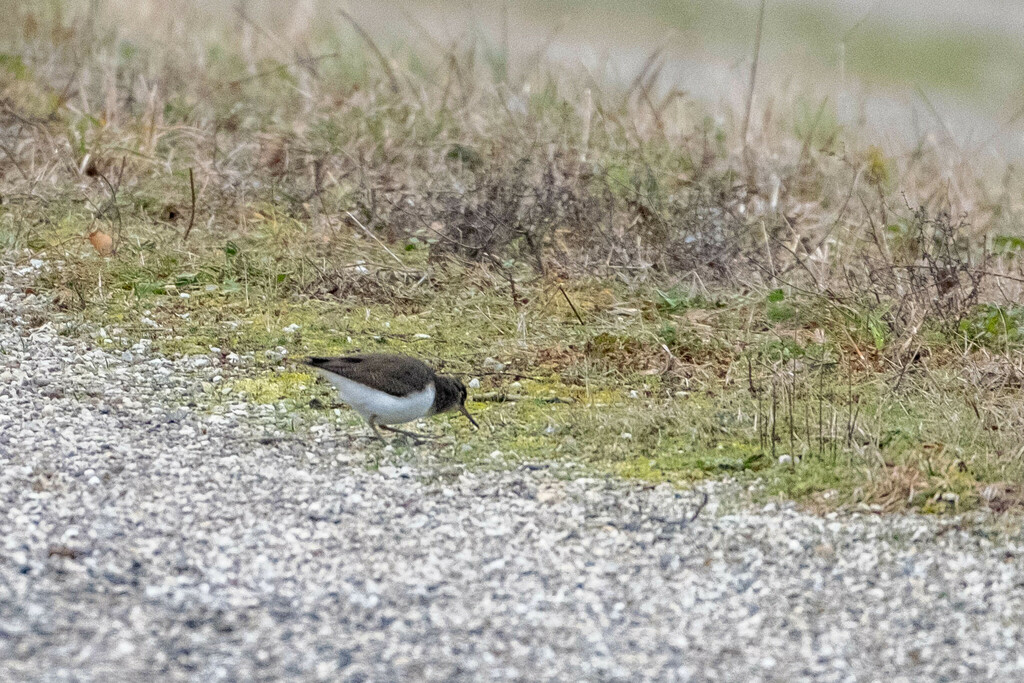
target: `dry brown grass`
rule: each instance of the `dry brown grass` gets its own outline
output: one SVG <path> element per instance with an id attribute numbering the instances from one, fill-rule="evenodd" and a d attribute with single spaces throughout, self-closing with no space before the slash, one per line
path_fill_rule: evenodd
<path id="1" fill-rule="evenodd" d="M 607 418 L 612 426 L 638 419 L 632 475 L 645 476 L 664 449 L 692 448 L 675 437 L 692 422 L 699 448 L 732 447 L 790 496 L 842 490 L 836 501 L 939 508 L 953 500 L 1007 508 L 1020 501 L 1022 399 L 1022 178 L 1011 168 L 977 170 L 960 152 L 925 138 L 915 149 L 879 149 L 824 121 L 795 135 L 796 97 L 784 94 L 751 117 L 746 155 L 736 120 L 712 121 L 692 100 L 657 85 L 658 58 L 628 87 L 599 83 L 539 59 L 510 64 L 476 39 L 412 50 L 364 33 L 327 3 L 306 2 L 296 11 L 222 12 L 181 0 L 121 16 L 121 3 L 15 4 L 0 34 L 0 237 L 5 247 L 42 249 L 63 266 L 50 283 L 59 307 L 104 316 L 116 304 L 111 289 L 142 298 L 216 286 L 279 316 L 294 302 L 327 302 L 345 310 L 384 305 L 395 317 L 429 316 L 440 300 L 479 321 L 478 345 L 488 350 L 488 334 L 516 341 L 509 370 L 526 376 L 537 366 L 571 389 L 628 385 L 664 418 L 624 410 Z M 792 475 L 770 458 L 781 453 L 804 457 Z M 195 311 L 179 299 L 164 306 L 169 317 Z M 103 260 L 95 252 L 97 230 L 110 237 Z M 461 300 L 459 288 L 487 294 Z M 499 377 L 486 388 L 505 390 Z"/>

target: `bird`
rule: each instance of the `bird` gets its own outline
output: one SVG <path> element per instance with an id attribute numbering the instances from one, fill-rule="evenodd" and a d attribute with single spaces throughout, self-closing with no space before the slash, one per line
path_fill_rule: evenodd
<path id="1" fill-rule="evenodd" d="M 461 381 L 454 377 L 437 374 L 433 368 L 418 359 L 404 355 L 380 353 L 370 353 L 339 357 L 309 357 L 304 362 L 338 391 L 341 401 L 357 412 L 368 424 L 376 437 L 384 441 L 378 427 L 419 440 L 430 437 L 390 426 L 449 411 L 460 411 L 479 430 L 479 426 L 466 408 L 467 390 Z"/>

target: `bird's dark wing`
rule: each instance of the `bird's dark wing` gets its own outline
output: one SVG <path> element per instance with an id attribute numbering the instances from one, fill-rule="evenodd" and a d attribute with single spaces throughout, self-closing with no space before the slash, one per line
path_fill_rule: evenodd
<path id="1" fill-rule="evenodd" d="M 397 397 L 402 397 L 421 390 L 434 379 L 434 372 L 430 367 L 417 359 L 406 356 L 387 354 L 367 354 L 343 357 L 311 357 L 305 361 L 310 366 L 330 372 Z"/>

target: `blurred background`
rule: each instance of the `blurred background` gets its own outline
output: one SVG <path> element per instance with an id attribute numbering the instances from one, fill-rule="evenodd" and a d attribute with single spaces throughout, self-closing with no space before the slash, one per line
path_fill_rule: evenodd
<path id="1" fill-rule="evenodd" d="M 904 143 L 929 133 L 951 138 L 957 145 L 1017 156 L 1023 152 L 1020 123 L 1024 58 L 1024 4 L 1001 0 L 964 3 L 953 0 L 916 0 L 894 3 L 871 0 L 772 0 L 766 3 L 757 91 L 762 111 L 781 96 L 798 95 L 816 108 L 827 97 L 841 125 L 858 127 L 880 141 L 893 137 Z M 678 87 L 724 112 L 741 108 L 746 93 L 761 2 L 757 0 L 642 0 L 636 3 L 555 1 L 493 2 L 452 2 L 368 3 L 352 12 L 381 34 L 415 41 L 416 27 L 424 27 L 439 39 L 449 41 L 477 31 L 491 41 L 507 41 L 513 60 L 542 50 L 551 59 L 582 65 L 594 75 L 630 81 L 646 67 L 657 68 L 661 87 Z"/>
<path id="2" fill-rule="evenodd" d="M 446 51 L 473 43 L 482 61 L 514 75 L 549 61 L 580 70 L 598 86 L 630 83 L 641 75 L 654 90 L 678 89 L 722 118 L 742 110 L 748 86 L 760 8 L 759 0 L 640 0 L 629 4 L 607 0 L 480 0 L 341 3 L 310 0 L 282 3 L 259 0 L 163 0 L 81 0 L 48 3 L 50 12 L 74 14 L 84 21 L 118 25 L 121 38 L 153 50 L 162 46 L 179 50 L 185 41 L 208 51 L 230 30 L 263 56 L 284 61 L 329 49 L 341 36 L 351 38 L 354 23 L 366 31 L 389 59 L 405 64 L 409 59 L 443 61 Z M 926 136 L 935 136 L 974 157 L 992 154 L 1012 160 L 1024 155 L 1021 90 L 1024 59 L 1024 4 L 1005 0 L 908 0 L 896 3 L 867 0 L 772 0 L 766 3 L 754 112 L 768 117 L 780 101 L 794 103 L 812 116 L 826 116 L 878 143 L 914 144 Z M 4 16 L 24 18 L 41 10 L 38 4 L 3 0 Z M 364 50 L 362 40 L 347 43 Z"/>
<path id="3" fill-rule="evenodd" d="M 385 344 L 432 359 L 455 358 L 463 370 L 507 356 L 521 368 L 546 367 L 554 379 L 535 388 L 559 395 L 585 386 L 573 451 L 606 456 L 611 433 L 619 471 L 657 480 L 660 471 L 720 474 L 718 453 L 739 471 L 753 465 L 769 441 L 752 364 L 770 381 L 797 375 L 789 360 L 804 358 L 804 406 L 820 416 L 817 439 L 805 420 L 806 452 L 823 452 L 821 405 L 829 404 L 832 454 L 846 448 L 848 472 L 839 476 L 827 462 L 807 478 L 790 466 L 792 492 L 848 488 L 851 500 L 879 500 L 884 507 L 944 501 L 945 492 L 976 501 L 976 484 L 1024 481 L 1019 454 L 1024 413 L 1005 418 L 1004 405 L 1020 409 L 1021 358 L 986 354 L 1024 348 L 1024 101 L 1024 6 L 1011 2 L 730 0 L 373 2 L 234 0 L 0 0 L 0 246 L 35 249 L 61 261 L 47 285 L 60 308 L 129 320 L 148 335 L 152 323 L 188 330 L 166 341 L 169 354 L 232 348 L 276 364 L 287 350 L 329 355 Z M 546 411 L 523 417 L 509 404 L 499 418 L 517 430 L 501 444 L 522 457 L 549 452 Z M 305 374 L 265 379 L 265 400 L 300 400 Z M 854 440 L 853 383 L 860 382 L 873 423 Z M 680 393 L 725 382 L 721 403 L 676 401 Z M 866 449 L 902 447 L 909 470 Z M 594 390 L 618 397 L 623 386 L 638 387 L 630 401 L 591 401 Z M 919 381 L 909 407 L 888 387 Z M 948 372 L 948 386 L 934 390 L 936 366 Z M 1009 392 L 980 395 L 993 377 Z M 505 374 L 482 387 L 504 392 Z M 994 441 L 979 452 L 980 434 Z"/>

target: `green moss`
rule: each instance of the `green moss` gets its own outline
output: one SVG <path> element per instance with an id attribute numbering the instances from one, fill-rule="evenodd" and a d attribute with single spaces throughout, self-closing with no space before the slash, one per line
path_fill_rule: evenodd
<path id="1" fill-rule="evenodd" d="M 1014 376 L 1023 340 L 1016 308 L 987 306 L 968 311 L 959 330 L 925 328 L 904 348 L 892 294 L 834 276 L 842 263 L 802 259 L 815 242 L 789 242 L 822 217 L 838 216 L 825 259 L 879 258 L 862 226 L 876 201 L 850 201 L 851 167 L 883 194 L 903 181 L 899 154 L 840 142 L 831 103 L 817 100 L 794 118 L 780 106 L 772 110 L 799 139 L 775 141 L 768 119 L 763 137 L 774 149 L 805 148 L 796 159 L 781 151 L 776 164 L 786 194 L 800 183 L 806 210 L 751 217 L 743 198 L 763 195 L 733 160 L 733 127 L 673 99 L 646 104 L 586 85 L 592 112 L 577 106 L 585 93 L 556 75 L 529 78 L 524 112 L 508 106 L 505 56 L 485 48 L 496 83 L 473 84 L 485 72 L 452 50 L 449 84 L 428 83 L 438 64 L 411 55 L 396 94 L 355 36 L 328 31 L 326 22 L 304 53 L 338 56 L 299 65 L 246 55 L 235 42 L 198 43 L 208 63 L 184 84 L 143 46 L 112 42 L 106 54 L 125 75 L 153 70 L 173 91 L 161 93 L 165 123 L 155 132 L 152 114 L 120 105 L 110 122 L 53 101 L 52 83 L 35 83 L 37 64 L 0 59 L 13 108 L 37 121 L 15 147 L 37 155 L 65 138 L 76 165 L 90 158 L 99 164 L 82 177 L 62 159 L 31 159 L 31 169 L 53 168 L 53 182 L 31 182 L 0 203 L 0 244 L 46 252 L 41 287 L 74 325 L 106 328 L 111 349 L 144 338 L 166 356 L 224 351 L 250 355 L 245 376 L 207 393 L 210 402 L 242 399 L 279 407 L 298 424 L 335 398 L 296 362 L 302 355 L 381 351 L 413 354 L 449 372 L 479 379 L 468 404 L 483 429 L 454 414 L 434 417 L 434 427 L 455 441 L 445 456 L 480 468 L 559 459 L 591 472 L 685 485 L 708 477 L 731 477 L 764 492 L 828 507 L 861 503 L 941 512 L 978 505 L 977 489 L 993 481 L 1021 485 L 1019 390 L 1009 383 L 979 392 L 974 378 Z M 970 40 L 958 55 L 946 37 L 917 32 L 903 40 L 869 21 L 844 40 L 848 66 L 863 72 L 886 66 L 896 83 L 911 72 L 916 83 L 947 81 L 968 89 L 993 57 L 992 48 Z M 701 39 L 735 40 L 749 49 L 754 13 L 737 2 L 658 2 L 651 13 Z M 783 19 L 811 54 L 835 56 L 839 23 L 826 9 L 772 8 L 768 23 Z M 485 250 L 444 244 L 453 234 L 436 227 L 471 214 L 484 223 L 507 221 L 512 240 Z M 924 248 L 913 224 L 892 214 L 882 228 L 897 263 L 917 264 Z M 681 268 L 670 258 L 692 249 L 698 261 L 711 254 L 719 237 L 729 259 L 715 267 L 737 272 Z M 927 177 L 936 160 L 917 158 L 906 184 L 938 197 L 949 193 Z M 999 349 L 1008 365 L 974 373 L 965 357 L 977 345 Z M 104 259 L 83 237 L 95 226 L 115 238 L 116 254 Z M 183 239 L 191 195 L 188 169 L 201 176 L 197 219 L 188 240 Z M 127 158 L 125 169 L 109 185 L 91 174 Z M 1015 259 L 1020 245 L 1006 238 L 993 246 Z M 686 231 L 695 226 L 710 236 L 691 245 Z M 769 264 L 774 243 L 794 252 Z M 766 292 L 769 271 L 788 284 Z M 88 78 L 81 85 L 83 102 L 96 100 Z M 316 87 L 299 84 L 309 69 Z M 523 246 L 535 228 L 538 244 Z"/>
<path id="2" fill-rule="evenodd" d="M 338 299 L 318 294 L 317 273 L 303 268 L 307 245 L 278 246 L 265 235 L 295 236 L 289 221 L 268 220 L 260 232 L 197 240 L 186 251 L 173 242 L 140 240 L 111 259 L 99 259 L 84 246 L 62 269 L 49 274 L 49 289 L 78 288 L 86 304 L 76 315 L 120 329 L 125 340 L 151 338 L 154 349 L 166 355 L 208 353 L 210 347 L 253 356 L 252 374 L 227 385 L 227 395 L 258 403 L 278 404 L 299 415 L 336 401 L 331 391 L 292 361 L 305 355 L 376 351 L 408 353 L 427 359 L 447 372 L 479 378 L 482 387 L 471 392 L 469 407 L 483 428 L 477 432 L 458 414 L 434 417 L 434 431 L 455 439 L 449 457 L 476 467 L 506 467 L 522 462 L 564 460 L 598 473 L 685 485 L 702 479 L 726 476 L 759 486 L 763 496 L 791 498 L 819 506 L 865 503 L 941 512 L 968 509 L 979 504 L 977 490 L 987 482 L 1024 480 L 1024 473 L 995 455 L 969 460 L 970 474 L 960 473 L 952 456 L 938 458 L 921 444 L 942 443 L 946 453 L 979 451 L 972 439 L 980 421 L 954 378 L 933 367 L 926 380 L 907 374 L 899 397 L 873 372 L 856 372 L 839 362 L 846 354 L 837 339 L 872 339 L 870 325 L 881 313 L 841 314 L 793 294 L 758 294 L 715 303 L 664 290 L 627 289 L 612 281 L 595 281 L 566 290 L 587 319 L 581 326 L 561 296 L 544 298 L 544 282 L 520 286 L 520 295 L 534 303 L 512 306 L 504 288 L 492 286 L 480 271 L 458 270 L 414 298 L 404 284 L 391 289 L 379 285 L 387 270 L 350 281 L 359 293 Z M 922 480 L 910 496 L 879 462 L 890 462 Z M 993 432 L 986 449 L 1012 451 L 1013 433 Z M 776 444 L 773 450 L 768 429 L 774 399 Z M 506 365 L 499 374 L 487 371 L 487 356 Z M 772 315 L 771 306 L 790 306 L 793 315 Z M 284 360 L 266 353 L 279 347 L 288 352 Z M 937 406 L 933 393 L 938 385 L 946 403 Z M 796 464 L 777 461 L 782 453 L 800 460 Z M 416 263 L 422 263 L 422 254 L 401 252 Z M 636 315 L 617 315 L 622 306 L 636 309 Z M 982 310 L 979 327 L 994 314 Z M 504 395 L 514 400 L 473 400 Z M 353 427 L 359 419 L 343 410 Z"/>
<path id="3" fill-rule="evenodd" d="M 851 462 L 839 463 L 833 458 L 807 457 L 795 464 L 776 464 L 761 474 L 763 485 L 762 496 L 777 496 L 790 499 L 828 501 L 833 505 L 856 502 L 856 489 L 865 482 Z M 819 494 L 827 494 L 824 498 Z"/>
<path id="4" fill-rule="evenodd" d="M 760 470 L 763 463 L 763 455 L 754 444 L 736 442 L 698 451 L 672 451 L 668 448 L 660 448 L 650 455 L 640 455 L 614 464 L 611 469 L 616 473 L 624 477 L 658 481 L 686 482 L 725 475 L 734 476 L 750 475 Z"/>
<path id="5" fill-rule="evenodd" d="M 315 377 L 307 373 L 295 372 L 278 372 L 262 374 L 256 377 L 240 379 L 229 385 L 232 391 L 244 395 L 246 399 L 254 403 L 269 404 L 284 400 L 288 400 L 294 403 L 308 403 Z"/>

